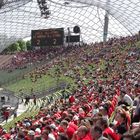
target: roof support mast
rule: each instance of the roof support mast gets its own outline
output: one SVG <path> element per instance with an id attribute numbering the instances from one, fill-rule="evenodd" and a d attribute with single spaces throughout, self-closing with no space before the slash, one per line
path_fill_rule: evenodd
<path id="1" fill-rule="evenodd" d="M 106 3 L 106 10 L 104 18 L 104 23 L 103 36 L 103 42 L 105 43 L 107 41 L 108 31 L 109 17 L 109 8 L 110 0 L 107 0 Z"/>

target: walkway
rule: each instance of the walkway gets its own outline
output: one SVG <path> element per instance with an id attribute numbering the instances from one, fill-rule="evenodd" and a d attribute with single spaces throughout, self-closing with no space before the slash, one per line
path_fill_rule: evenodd
<path id="1" fill-rule="evenodd" d="M 24 106 L 24 103 L 20 104 L 19 105 L 17 111 L 17 116 L 21 115 L 25 110 L 26 112 L 27 106 Z M 8 120 L 9 123 L 11 120 L 13 120 L 13 116 L 14 118 L 13 114 Z M 3 121 L 0 125 L 4 125 L 6 122 L 7 121 Z"/>

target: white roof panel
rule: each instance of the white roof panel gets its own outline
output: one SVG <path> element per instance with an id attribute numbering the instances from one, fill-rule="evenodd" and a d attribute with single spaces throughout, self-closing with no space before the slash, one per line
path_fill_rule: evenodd
<path id="1" fill-rule="evenodd" d="M 0 8 L 0 51 L 1 51 L 10 44 L 22 38 L 31 37 L 31 30 L 53 28 L 57 28 L 63 27 L 66 31 L 69 26 L 72 29 L 76 24 L 81 28 L 81 32 L 82 38 L 84 42 L 89 42 L 102 41 L 103 29 L 105 9 L 109 12 L 109 33 L 108 37 L 121 36 L 126 36 L 138 32 L 140 24 L 140 0 L 66 0 L 46 0 L 48 6 L 51 13 L 49 18 L 45 19 L 41 17 L 40 10 L 38 5 L 37 0 L 3 0 L 4 5 Z"/>

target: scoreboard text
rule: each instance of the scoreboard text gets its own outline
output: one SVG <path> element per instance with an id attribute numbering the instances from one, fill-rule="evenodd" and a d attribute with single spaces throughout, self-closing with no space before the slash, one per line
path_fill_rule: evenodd
<path id="1" fill-rule="evenodd" d="M 31 35 L 32 37 L 31 42 L 32 46 L 50 46 L 63 45 L 64 39 L 64 29 L 62 28 L 57 28 L 55 29 L 48 29 L 36 30 L 32 30 Z"/>

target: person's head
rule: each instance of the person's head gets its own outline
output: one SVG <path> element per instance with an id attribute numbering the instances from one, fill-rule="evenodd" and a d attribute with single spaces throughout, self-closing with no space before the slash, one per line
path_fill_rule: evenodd
<path id="1" fill-rule="evenodd" d="M 63 133 L 59 133 L 61 134 L 58 134 L 57 139 L 58 140 L 69 140 L 67 136 Z"/>
<path id="2" fill-rule="evenodd" d="M 102 129 L 98 126 L 93 127 L 91 128 L 91 132 L 90 132 L 93 139 L 97 139 L 101 137 L 102 135 Z"/>
<path id="3" fill-rule="evenodd" d="M 126 93 L 125 91 L 121 91 L 120 98 L 121 99 L 123 99 Z"/>
<path id="4" fill-rule="evenodd" d="M 24 133 L 20 132 L 18 134 L 18 139 L 24 139 L 25 137 Z"/>
<path id="5" fill-rule="evenodd" d="M 68 117 L 66 117 L 65 120 L 69 122 L 70 122 L 71 120 L 73 120 Z"/>
<path id="6" fill-rule="evenodd" d="M 77 134 L 79 138 L 83 138 L 87 135 L 88 131 L 88 128 L 85 126 L 80 126 L 77 131 Z"/>
<path id="7" fill-rule="evenodd" d="M 33 130 L 30 130 L 28 133 L 28 135 L 30 138 L 32 140 L 34 139 L 35 133 Z"/>
<path id="8" fill-rule="evenodd" d="M 64 120 L 60 123 L 61 128 L 62 126 L 64 130 L 65 129 L 68 127 L 68 121 Z"/>
<path id="9" fill-rule="evenodd" d="M 42 138 L 47 139 L 48 137 L 48 131 L 47 130 L 43 130 L 42 134 Z"/>
<path id="10" fill-rule="evenodd" d="M 34 140 L 42 140 L 42 139 L 41 135 L 36 135 L 38 136 L 35 136 Z"/>
<path id="11" fill-rule="evenodd" d="M 100 127 L 101 129 L 102 127 L 102 131 L 103 130 L 108 127 L 108 120 L 104 118 L 101 118 L 96 121 L 96 126 Z"/>
<path id="12" fill-rule="evenodd" d="M 107 106 L 102 106 L 99 108 L 101 115 L 102 113 L 102 116 L 108 115 L 108 110 Z"/>
<path id="13" fill-rule="evenodd" d="M 100 120 L 98 119 L 102 117 L 92 117 L 91 119 L 94 127 L 94 125 L 96 125 L 97 120 Z"/>
<path id="14" fill-rule="evenodd" d="M 121 123 L 126 121 L 126 114 L 123 112 L 117 112 L 116 117 L 115 116 L 116 121 L 117 121 Z"/>
<path id="15" fill-rule="evenodd" d="M 85 119 L 81 121 L 81 125 L 83 125 L 87 127 L 89 130 L 91 128 L 92 122 L 93 121 L 89 122 L 91 121 L 87 119 Z"/>
<path id="16" fill-rule="evenodd" d="M 78 112 L 79 110 L 79 113 L 84 113 L 84 112 L 83 108 L 79 108 Z"/>
<path id="17" fill-rule="evenodd" d="M 124 134 L 123 133 L 122 140 L 134 140 L 134 136 L 132 132 L 128 132 Z"/>
<path id="18" fill-rule="evenodd" d="M 46 126 L 45 129 L 48 134 L 52 132 L 52 130 L 50 126 Z"/>
<path id="19" fill-rule="evenodd" d="M 93 106 L 94 109 L 97 109 L 98 108 L 98 104 L 96 103 L 94 103 Z"/>
<path id="20" fill-rule="evenodd" d="M 54 131 L 55 131 L 57 127 L 56 126 L 54 123 L 49 126 L 53 132 Z"/>

